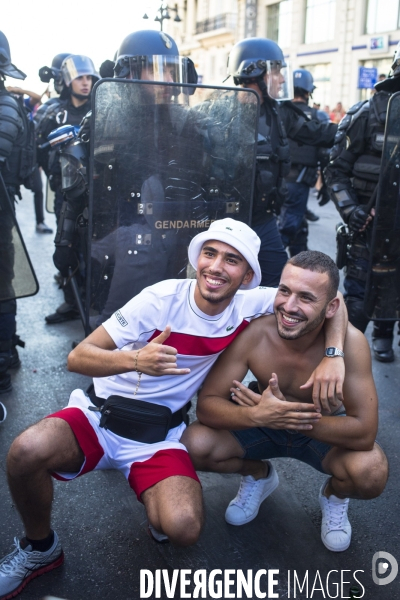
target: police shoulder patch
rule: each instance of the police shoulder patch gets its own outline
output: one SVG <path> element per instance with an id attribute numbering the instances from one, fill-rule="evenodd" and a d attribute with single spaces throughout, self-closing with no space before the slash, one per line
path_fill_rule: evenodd
<path id="1" fill-rule="evenodd" d="M 114 313 L 115 316 L 118 321 L 122 327 L 126 327 L 128 324 L 128 323 L 121 313 L 119 309 L 118 311 Z"/>

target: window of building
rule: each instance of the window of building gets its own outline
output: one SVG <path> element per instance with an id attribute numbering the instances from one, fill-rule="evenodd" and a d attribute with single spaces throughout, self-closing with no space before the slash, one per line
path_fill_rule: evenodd
<path id="1" fill-rule="evenodd" d="M 332 63 L 321 63 L 319 64 L 307 65 L 300 67 L 309 70 L 313 77 L 316 88 L 313 93 L 313 97 L 310 103 L 311 106 L 314 102 L 319 104 L 322 111 L 327 105 L 331 108 L 334 106 L 330 106 L 332 102 L 336 103 L 340 99 L 332 98 L 331 91 L 331 81 Z"/>
<path id="2" fill-rule="evenodd" d="M 290 46 L 292 21 L 292 0 L 282 0 L 282 1 L 267 7 L 267 37 L 278 43 L 279 46 L 284 47 Z"/>
<path id="3" fill-rule="evenodd" d="M 308 44 L 317 43 L 332 40 L 334 39 L 335 27 L 336 5 L 336 0 L 307 0 L 306 7 L 305 43 Z"/>
<path id="4" fill-rule="evenodd" d="M 387 58 L 374 59 L 370 59 L 365 61 L 360 61 L 360 66 L 369 67 L 376 67 L 378 75 L 378 80 L 381 75 L 385 75 L 387 77 L 391 69 L 392 62 L 393 62 L 392 58 L 387 57 Z M 369 99 L 371 95 L 375 92 L 370 89 L 360 89 L 359 100 L 365 100 Z"/>
<path id="5" fill-rule="evenodd" d="M 203 0 L 196 15 L 195 34 L 201 34 L 223 28 L 230 29 L 234 31 L 236 30 L 237 22 L 237 0 Z"/>
<path id="6" fill-rule="evenodd" d="M 378 0 L 368 0 L 365 33 L 370 34 L 378 33 L 395 30 L 400 27 L 400 17 L 399 0 L 385 0 L 384 5 Z"/>

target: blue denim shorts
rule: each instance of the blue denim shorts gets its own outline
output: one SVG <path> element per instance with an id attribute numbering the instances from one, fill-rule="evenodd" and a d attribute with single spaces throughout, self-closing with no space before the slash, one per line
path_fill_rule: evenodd
<path id="1" fill-rule="evenodd" d="M 286 430 L 280 430 L 265 428 L 253 428 L 244 430 L 231 431 L 231 433 L 243 448 L 245 452 L 243 459 L 256 460 L 267 459 L 281 457 L 288 457 L 297 459 L 311 466 L 322 473 L 326 473 L 322 466 L 322 461 L 333 446 L 306 436 L 296 431 Z M 339 416 L 345 416 L 345 413 L 341 413 Z"/>

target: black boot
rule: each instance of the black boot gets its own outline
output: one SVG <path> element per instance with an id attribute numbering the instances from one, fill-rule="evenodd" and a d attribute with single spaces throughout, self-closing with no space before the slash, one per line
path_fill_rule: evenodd
<path id="1" fill-rule="evenodd" d="M 320 217 L 313 212 L 309 209 L 307 207 L 305 214 L 305 218 L 309 221 L 314 222 L 318 221 Z"/>
<path id="2" fill-rule="evenodd" d="M 14 334 L 12 340 L 11 356 L 11 360 L 8 369 L 16 369 L 20 367 L 21 363 L 18 352 L 16 346 L 20 346 L 22 348 L 26 347 L 25 346 L 25 342 L 22 340 L 20 338 L 17 334 Z"/>
<path id="3" fill-rule="evenodd" d="M 44 318 L 48 324 L 56 324 L 73 320 L 79 319 L 80 317 L 79 313 L 75 306 L 65 302 L 59 306 L 56 310 L 56 312 L 49 315 Z"/>
<path id="4" fill-rule="evenodd" d="M 394 362 L 394 354 L 392 346 L 393 342 L 393 330 L 395 322 L 389 321 L 379 321 L 374 323 L 372 347 L 374 356 L 379 362 Z"/>

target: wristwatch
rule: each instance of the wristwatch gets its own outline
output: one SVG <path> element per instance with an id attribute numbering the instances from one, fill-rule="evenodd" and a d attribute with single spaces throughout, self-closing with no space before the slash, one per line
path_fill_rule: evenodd
<path id="1" fill-rule="evenodd" d="M 344 358 L 344 352 L 338 348 L 334 347 L 327 347 L 325 350 L 325 356 L 328 357 L 334 357 L 338 356 Z"/>

